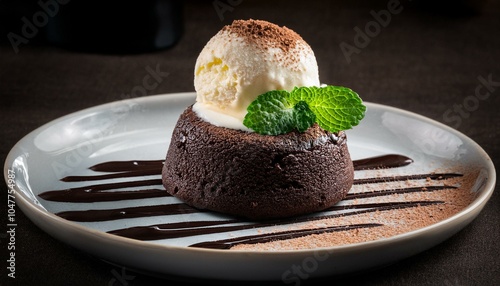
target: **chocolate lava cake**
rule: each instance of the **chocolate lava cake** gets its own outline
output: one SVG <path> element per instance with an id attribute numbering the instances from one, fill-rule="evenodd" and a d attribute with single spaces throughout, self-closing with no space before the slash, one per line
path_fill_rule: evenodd
<path id="1" fill-rule="evenodd" d="M 322 210 L 331 206 L 343 199 L 352 186 L 354 173 L 353 166 L 347 147 L 345 132 L 332 133 L 324 130 L 315 124 L 302 134 L 296 131 L 277 136 L 265 135 L 217 126 L 200 119 L 189 106 L 180 117 L 173 132 L 162 173 L 163 185 L 169 193 L 194 207 L 254 219 L 273 219 L 300 215 Z"/>

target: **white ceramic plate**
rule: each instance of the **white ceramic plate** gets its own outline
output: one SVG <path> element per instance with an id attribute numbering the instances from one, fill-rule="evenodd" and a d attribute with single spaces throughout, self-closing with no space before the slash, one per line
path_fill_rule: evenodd
<path id="1" fill-rule="evenodd" d="M 220 219 L 224 217 L 212 213 L 182 214 L 171 216 L 157 216 L 96 222 L 75 222 L 60 218 L 53 213 L 71 210 L 120 208 L 162 203 L 175 203 L 176 199 L 171 197 L 90 203 L 72 203 L 48 201 L 40 198 L 39 194 L 49 190 L 58 190 L 90 184 L 83 182 L 61 182 L 61 178 L 68 175 L 88 175 L 90 166 L 104 161 L 143 160 L 156 160 L 164 158 L 170 139 L 170 135 L 179 115 L 195 98 L 194 93 L 179 93 L 133 99 L 111 103 L 80 111 L 53 121 L 33 131 L 16 144 L 8 155 L 4 168 L 4 174 L 7 182 L 9 172 L 15 172 L 16 203 L 32 221 L 52 236 L 77 248 L 109 261 L 129 267 L 162 274 L 177 275 L 208 279 L 252 280 L 283 280 L 291 283 L 300 277 L 293 275 L 293 266 L 298 265 L 307 270 L 308 278 L 358 271 L 387 264 L 418 253 L 443 241 L 467 225 L 477 216 L 493 192 L 496 178 L 494 167 L 488 155 L 472 140 L 451 128 L 413 113 L 368 102 L 366 117 L 359 126 L 348 132 L 350 153 L 353 159 L 396 153 L 411 157 L 415 162 L 408 168 L 408 172 L 420 173 L 455 164 L 477 166 L 480 171 L 471 192 L 478 192 L 473 202 L 460 212 L 433 225 L 384 239 L 348 245 L 310 250 L 282 251 L 230 251 L 187 247 L 193 243 L 256 234 L 259 229 L 218 233 L 209 235 L 147 241 L 126 238 L 106 233 L 111 230 L 141 225 L 199 219 Z M 365 172 L 358 172 L 356 176 L 365 176 Z"/>

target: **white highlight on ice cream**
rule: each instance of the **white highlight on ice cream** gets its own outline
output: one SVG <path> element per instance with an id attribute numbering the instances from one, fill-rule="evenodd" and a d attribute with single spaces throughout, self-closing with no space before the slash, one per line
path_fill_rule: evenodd
<path id="1" fill-rule="evenodd" d="M 207 105 L 197 102 L 193 106 L 193 110 L 197 115 L 199 117 L 205 121 L 219 127 L 223 127 L 251 132 L 252 130 L 245 126 L 241 120 L 235 117 L 207 108 Z"/>
<path id="2" fill-rule="evenodd" d="M 309 86 L 319 86 L 318 66 L 313 52 L 309 45 L 302 40 L 296 42 L 295 46 L 287 51 L 274 47 L 264 47 L 227 30 L 220 30 L 206 45 L 201 52 L 196 62 L 195 69 L 194 83 L 197 96 L 193 110 L 204 120 L 218 126 L 249 131 L 242 123 L 248 106 L 259 95 L 272 90 L 284 90 L 291 91 L 294 87 Z"/>

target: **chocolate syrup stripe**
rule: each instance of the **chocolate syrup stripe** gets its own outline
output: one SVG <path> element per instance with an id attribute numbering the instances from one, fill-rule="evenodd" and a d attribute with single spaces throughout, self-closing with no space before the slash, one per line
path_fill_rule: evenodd
<path id="1" fill-rule="evenodd" d="M 129 172 L 137 170 L 151 169 L 155 169 L 161 172 L 164 160 L 157 160 L 145 161 L 134 160 L 130 161 L 113 161 L 101 163 L 90 167 L 91 170 L 98 172 Z M 382 168 L 389 168 L 405 166 L 410 164 L 414 161 L 410 158 L 402 155 L 394 154 L 388 154 L 386 155 L 376 156 L 364 159 L 354 160 L 353 163 L 355 170 L 360 170 Z"/>
<path id="2" fill-rule="evenodd" d="M 155 168 L 153 169 L 149 169 L 129 171 L 119 172 L 101 175 L 79 176 L 68 176 L 61 179 L 61 181 L 66 182 L 74 182 L 89 181 L 102 180 L 119 178 L 130 177 L 149 176 L 154 175 L 158 176 L 162 172 Z"/>
<path id="3" fill-rule="evenodd" d="M 188 204 L 179 204 L 155 205 L 149 206 L 133 207 L 114 209 L 99 209 L 79 211 L 66 211 L 55 214 L 68 220 L 84 222 L 102 221 L 131 218 L 180 214 L 185 213 L 192 213 L 203 212 L 203 210 L 198 210 L 187 205 Z M 417 187 L 393 189 L 382 190 L 367 192 L 354 193 L 348 194 L 344 201 L 359 198 L 366 198 L 390 195 L 393 194 L 399 194 L 419 192 L 428 192 L 445 189 L 456 188 L 452 186 L 428 186 L 424 187 Z M 373 207 L 377 207 L 381 205 L 374 206 L 365 204 L 360 204 L 356 205 L 346 205 L 329 207 L 326 211 L 362 208 Z M 122 192 L 110 192 L 96 193 L 96 195 L 111 195 L 115 193 L 123 193 Z M 142 191 L 135 191 L 131 192 L 123 192 L 133 194 Z M 163 190 L 158 190 L 164 193 L 167 192 Z"/>
<path id="4" fill-rule="evenodd" d="M 389 154 L 387 155 L 377 156 L 363 159 L 353 160 L 354 170 L 363 170 L 383 168 L 392 168 L 405 166 L 414 162 L 411 158 L 401 155 L 393 154 Z"/>
<path id="5" fill-rule="evenodd" d="M 354 179 L 353 184 L 357 185 L 362 184 L 369 184 L 389 182 L 415 180 L 429 179 L 432 180 L 442 180 L 450 178 L 459 177 L 463 176 L 463 174 L 455 173 L 431 173 L 429 174 L 420 174 L 408 175 L 394 176 L 382 177 L 368 178 Z"/>
<path id="6" fill-rule="evenodd" d="M 231 224 L 238 222 L 245 222 L 243 221 L 229 220 L 217 221 L 205 221 L 178 223 L 172 223 L 144 226 L 139 226 L 109 231 L 108 233 L 130 238 L 141 240 L 154 240 L 178 238 L 190 236 L 202 235 L 235 231 L 281 225 L 314 221 L 325 219 L 335 218 L 341 216 L 348 216 L 371 212 L 392 210 L 439 204 L 445 203 L 442 201 L 413 201 L 411 202 L 391 202 L 372 204 L 365 204 L 338 206 L 331 207 L 323 212 L 356 209 L 362 209 L 357 211 L 321 215 L 319 216 L 312 216 L 298 217 L 285 220 L 254 223 L 247 223 L 242 225 L 205 227 L 208 226 Z M 261 237 L 266 237 L 264 233 Z M 318 228 L 318 231 L 324 228 Z"/>
<path id="7" fill-rule="evenodd" d="M 349 200 L 361 198 L 367 198 L 381 196 L 385 196 L 393 194 L 399 194 L 419 192 L 431 192 L 439 190 L 450 189 L 454 189 L 458 188 L 454 186 L 441 185 L 436 186 L 414 187 L 406 188 L 402 188 L 383 190 L 371 191 L 367 192 L 349 193 L 347 195 L 343 200 Z"/>
<path id="8" fill-rule="evenodd" d="M 79 189 L 68 189 L 61 191 L 51 191 L 40 194 L 41 198 L 52 201 L 63 202 L 83 203 L 92 202 L 100 202 L 124 200 L 142 199 L 172 196 L 163 189 L 151 189 L 128 191 L 91 191 Z"/>
<path id="9" fill-rule="evenodd" d="M 73 188 L 69 188 L 64 190 L 57 190 L 44 192 L 38 195 L 40 198 L 51 201 L 64 202 L 72 202 L 76 203 L 87 202 L 115 201 L 122 200 L 139 199 L 161 197 L 172 196 L 163 189 L 154 189 L 125 191 L 109 191 L 122 188 L 138 187 L 158 185 L 162 185 L 162 179 L 149 179 L 151 180 L 130 181 L 111 183 L 92 185 Z"/>
<path id="10" fill-rule="evenodd" d="M 83 222 L 91 222 L 115 220 L 122 219 L 131 218 L 146 217 L 166 215 L 185 214 L 203 212 L 191 207 L 186 204 L 180 203 L 178 204 L 156 205 L 123 208 L 111 209 L 75 211 L 64 211 L 55 214 L 67 220 Z"/>
<path id="11" fill-rule="evenodd" d="M 94 165 L 89 168 L 90 169 L 97 172 L 124 172 L 138 170 L 151 169 L 155 169 L 160 171 L 161 174 L 161 169 L 163 165 L 164 160 L 134 160 L 130 161 L 111 161 L 98 164 Z"/>
<path id="12" fill-rule="evenodd" d="M 46 191 L 38 196 L 45 200 L 63 202 L 93 202 L 153 198 L 157 197 L 170 196 L 167 192 L 157 189 L 133 191 L 121 191 L 105 192 L 105 191 L 128 187 L 133 187 L 153 185 L 162 185 L 161 179 L 153 179 L 140 181 L 99 184 L 63 190 Z M 69 176 L 62 179 L 62 181 L 69 182 L 96 180 L 153 175 L 160 175 L 163 164 L 163 160 L 142 161 L 135 160 L 131 161 L 114 161 L 101 163 L 88 168 L 97 172 L 108 172 L 108 174 L 87 176 Z M 404 166 L 409 164 L 413 161 L 406 156 L 391 154 L 352 161 L 356 169 L 361 170 L 372 168 L 390 168 Z M 358 184 L 373 183 L 399 180 L 403 180 L 412 179 L 408 176 L 403 176 L 405 177 L 357 179 L 353 183 Z M 420 178 L 424 178 L 430 175 L 416 175 Z"/>
<path id="13" fill-rule="evenodd" d="M 64 190 L 47 191 L 38 195 L 43 199 L 51 201 L 80 203 L 85 202 L 99 202 L 124 200 L 141 199 L 172 196 L 163 189 L 151 189 L 128 191 L 109 191 L 112 190 L 127 187 L 131 187 L 155 185 L 161 184 L 161 179 L 154 179 L 156 180 L 135 181 L 86 186 L 86 187 L 71 188 Z M 393 181 L 402 181 L 428 178 L 434 180 L 440 180 L 453 177 L 462 176 L 461 174 L 447 173 L 449 174 L 440 173 L 442 174 L 423 174 L 402 176 L 374 178 L 355 179 L 353 184 L 362 184 L 377 183 Z M 405 193 L 410 192 L 425 191 L 425 188 L 407 188 L 405 189 L 385 190 L 378 192 L 369 192 L 361 194 L 349 194 L 347 198 L 357 196 L 369 197 L 378 196 L 394 193 Z M 451 188 L 455 188 L 451 186 L 431 186 L 427 187 L 433 190 Z"/>
<path id="14" fill-rule="evenodd" d="M 258 235 L 240 237 L 231 239 L 211 241 L 203 242 L 189 245 L 189 247 L 205 248 L 214 249 L 229 249 L 234 246 L 240 244 L 250 244 L 263 243 L 273 241 L 290 239 L 302 237 L 307 235 L 328 233 L 335 232 L 353 230 L 351 229 L 368 228 L 382 226 L 382 224 L 352 224 L 354 225 L 340 226 L 336 226 L 314 229 L 300 230 L 286 231 L 274 233 Z"/>
<path id="15" fill-rule="evenodd" d="M 108 172 L 112 174 L 108 174 L 85 176 L 68 176 L 61 179 L 61 181 L 68 182 L 74 182 L 96 180 L 102 180 L 115 178 L 132 177 L 152 175 L 160 175 L 163 164 L 163 160 L 142 161 L 135 160 L 131 161 L 113 161 L 101 163 L 90 167 L 89 169 L 98 172 Z M 393 154 L 385 155 L 356 160 L 353 161 L 354 169 L 357 170 L 362 170 L 382 168 L 392 168 L 405 166 L 411 164 L 413 160 L 405 156 Z"/>
<path id="16" fill-rule="evenodd" d="M 108 174 L 104 174 L 87 176 L 68 176 L 61 179 L 61 181 L 68 182 L 75 182 L 97 180 L 103 180 L 116 178 L 133 177 L 156 175 L 161 175 L 161 171 L 163 166 L 163 160 L 142 161 L 134 160 L 132 161 L 113 161 L 101 163 L 90 167 L 89 169 L 98 172 L 108 172 Z"/>

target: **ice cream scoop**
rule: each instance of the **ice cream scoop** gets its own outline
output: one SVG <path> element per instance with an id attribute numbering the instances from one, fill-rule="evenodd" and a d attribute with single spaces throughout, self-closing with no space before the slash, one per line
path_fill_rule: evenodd
<path id="1" fill-rule="evenodd" d="M 195 64 L 194 82 L 197 98 L 193 109 L 199 117 L 215 125 L 235 129 L 249 130 L 242 124 L 248 105 L 259 95 L 272 90 L 284 90 L 291 91 L 294 87 L 309 86 L 319 86 L 318 68 L 315 56 L 311 48 L 298 34 L 291 30 L 262 20 L 237 20 L 230 25 L 223 27 L 215 36 L 210 39 L 201 52 Z"/>

